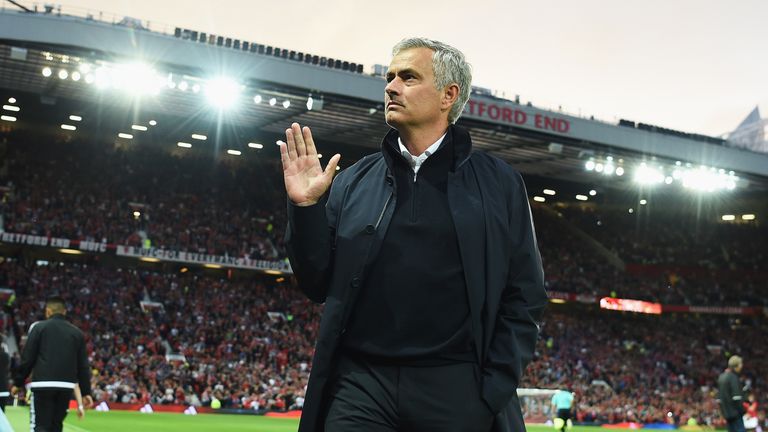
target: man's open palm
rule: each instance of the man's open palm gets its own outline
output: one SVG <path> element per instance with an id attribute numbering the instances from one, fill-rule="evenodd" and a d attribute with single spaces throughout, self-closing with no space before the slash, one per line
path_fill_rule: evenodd
<path id="1" fill-rule="evenodd" d="M 286 143 L 279 143 L 286 191 L 290 200 L 298 206 L 308 206 L 317 203 L 331 185 L 336 168 L 340 158 L 339 153 L 333 156 L 324 170 L 322 169 L 310 129 L 306 127 L 302 128 L 298 123 L 293 123 L 291 127 L 286 130 Z"/>

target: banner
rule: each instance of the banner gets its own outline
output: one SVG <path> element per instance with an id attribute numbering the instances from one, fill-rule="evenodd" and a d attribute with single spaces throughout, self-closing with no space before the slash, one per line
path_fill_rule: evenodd
<path id="1" fill-rule="evenodd" d="M 144 248 L 98 242 L 32 235 L 7 232 L 0 232 L 0 243 L 39 247 L 45 247 L 65 249 L 61 252 L 76 253 L 84 252 L 97 253 L 114 253 L 118 256 L 123 257 L 141 258 L 189 264 L 193 264 L 261 271 L 269 273 L 285 273 L 292 274 L 292 270 L 287 260 L 281 261 L 259 260 L 243 257 L 236 257 L 169 250 L 158 248 Z"/>
<path id="2" fill-rule="evenodd" d="M 710 314 L 733 315 L 757 315 L 764 314 L 768 317 L 768 307 L 752 306 L 743 307 L 741 306 L 700 306 L 678 305 L 668 305 L 637 300 L 629 299 L 620 299 L 608 297 L 604 297 L 599 300 L 595 297 L 591 295 L 586 295 L 563 292 L 549 291 L 548 294 L 550 301 L 557 300 L 556 303 L 575 302 L 586 304 L 593 304 L 598 303 L 602 309 L 658 314 L 663 313 L 691 313 Z"/>
<path id="3" fill-rule="evenodd" d="M 284 261 L 256 260 L 244 257 L 236 257 L 177 251 L 155 248 L 143 248 L 119 245 L 115 248 L 117 256 L 144 258 L 154 258 L 163 261 L 208 265 L 219 265 L 223 267 L 237 268 L 253 270 L 273 271 L 283 273 L 291 273 L 290 266 Z"/>

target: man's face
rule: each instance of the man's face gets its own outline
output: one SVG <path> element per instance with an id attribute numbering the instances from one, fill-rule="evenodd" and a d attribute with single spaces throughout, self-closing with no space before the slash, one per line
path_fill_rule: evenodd
<path id="1" fill-rule="evenodd" d="M 387 73 L 387 85 L 385 89 L 385 114 L 386 122 L 395 129 L 419 127 L 440 122 L 442 118 L 447 116 L 447 112 L 442 110 L 442 103 L 444 92 L 436 88 L 432 64 L 433 50 L 426 48 L 413 48 L 402 51 L 393 58 Z"/>

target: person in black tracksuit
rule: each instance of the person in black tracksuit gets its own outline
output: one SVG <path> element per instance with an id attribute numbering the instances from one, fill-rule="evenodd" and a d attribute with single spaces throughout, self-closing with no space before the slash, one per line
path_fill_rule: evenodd
<path id="1" fill-rule="evenodd" d="M 4 411 L 10 397 L 9 384 L 10 357 L 7 351 L 8 350 L 4 342 L 0 351 L 0 410 Z"/>
<path id="2" fill-rule="evenodd" d="M 728 367 L 718 378 L 718 397 L 723 418 L 727 420 L 727 427 L 729 432 L 744 432 L 745 428 L 742 415 L 746 412 L 743 404 L 744 400 L 742 387 L 739 381 L 738 375 L 741 371 L 743 366 L 743 361 L 741 357 L 734 355 L 729 358 L 728 363 Z"/>
<path id="3" fill-rule="evenodd" d="M 15 384 L 20 388 L 31 372 L 32 376 L 29 386 L 32 391 L 32 397 L 30 403 L 30 427 L 33 432 L 61 432 L 75 384 L 79 384 L 86 407 L 92 404 L 89 366 L 84 335 L 79 329 L 65 319 L 66 309 L 64 301 L 59 297 L 48 297 L 45 308 L 46 320 L 34 323 L 30 328 L 22 353 L 21 361 L 15 376 Z"/>

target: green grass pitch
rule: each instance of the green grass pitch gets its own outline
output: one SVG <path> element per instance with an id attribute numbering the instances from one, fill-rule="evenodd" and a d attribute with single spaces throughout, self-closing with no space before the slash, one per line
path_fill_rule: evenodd
<path id="1" fill-rule="evenodd" d="M 70 412 L 65 421 L 64 432 L 209 432 L 213 431 L 232 432 L 296 432 L 299 420 L 247 415 L 235 415 L 203 414 L 192 416 L 169 413 L 142 414 L 137 412 L 114 411 L 106 413 L 102 412 L 88 411 L 82 421 L 78 420 L 74 412 Z M 15 432 L 29 432 L 29 409 L 21 407 L 6 407 L 6 414 Z M 528 432 L 554 432 L 552 427 L 529 425 L 527 428 Z M 573 432 L 596 432 L 605 430 L 597 427 L 574 427 Z"/>

